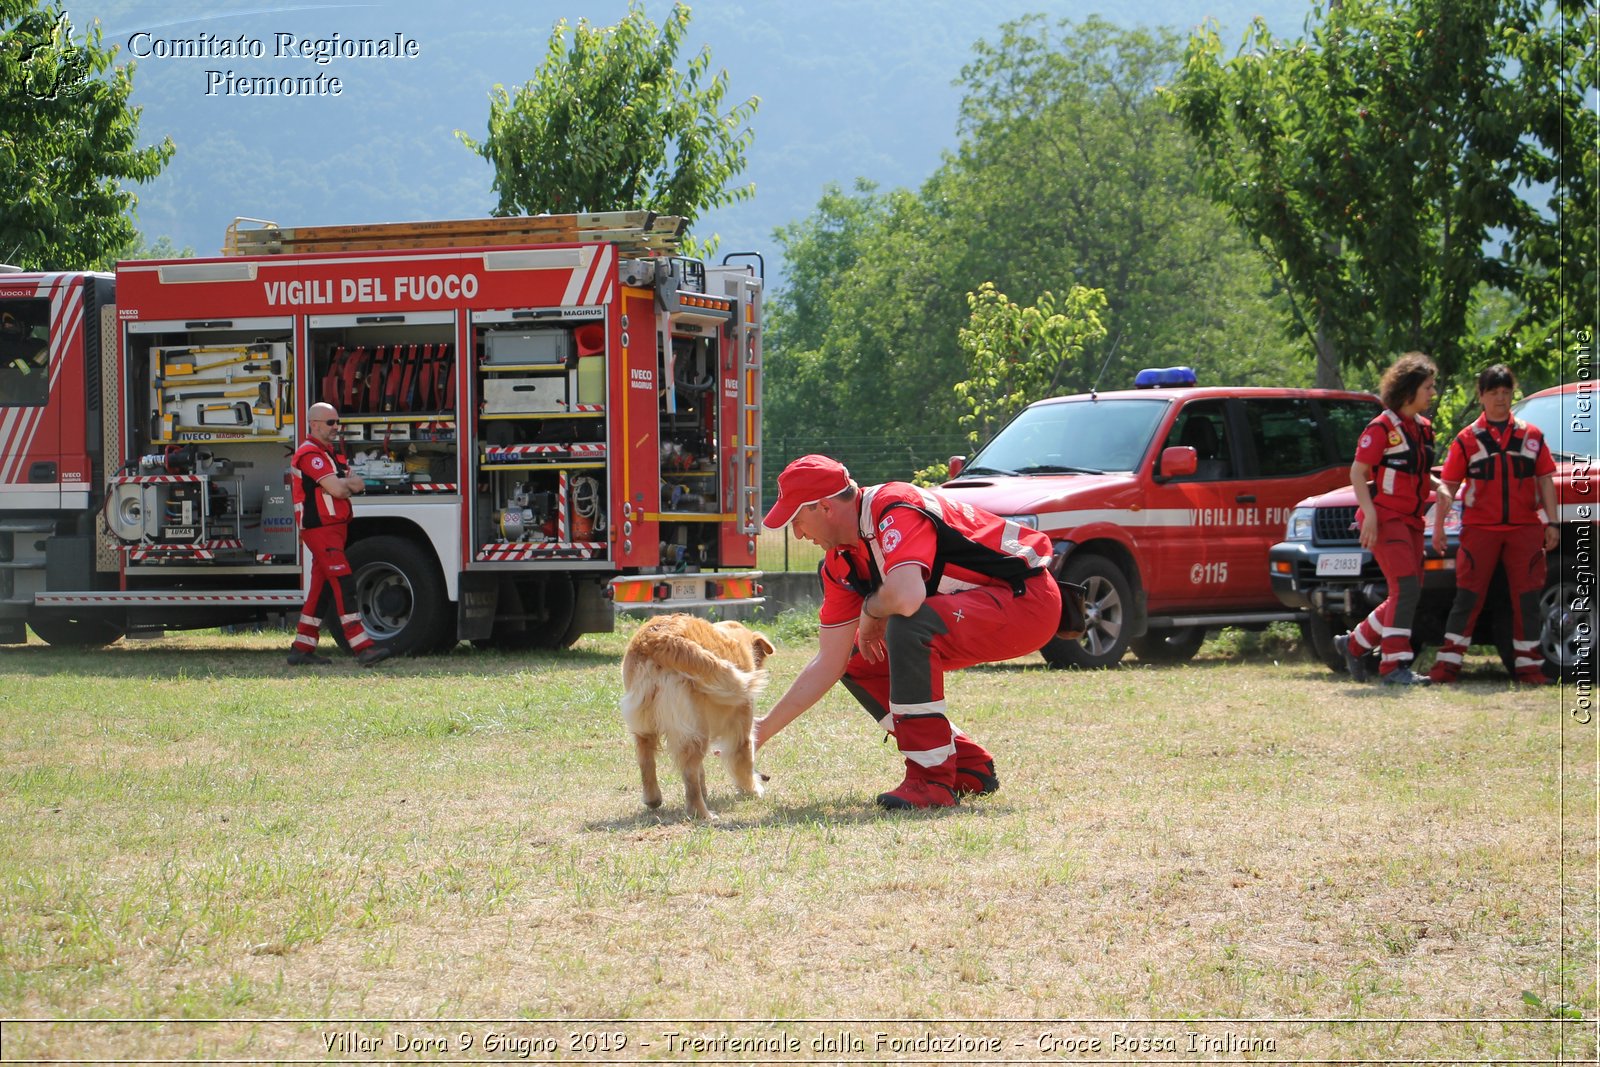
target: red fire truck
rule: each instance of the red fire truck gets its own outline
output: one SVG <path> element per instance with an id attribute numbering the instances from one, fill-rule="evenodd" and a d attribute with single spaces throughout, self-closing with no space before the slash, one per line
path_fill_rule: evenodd
<path id="1" fill-rule="evenodd" d="M 289 228 L 241 219 L 219 258 L 122 262 L 114 274 L 0 272 L 0 642 L 24 641 L 26 624 L 49 643 L 102 644 L 127 634 L 248 622 L 299 609 L 303 570 L 285 472 L 309 405 L 325 399 L 341 410 L 346 452 L 369 488 L 356 502 L 349 547 L 363 621 L 377 640 L 406 655 L 470 640 L 514 647 L 558 647 L 611 628 L 614 601 L 644 607 L 754 601 L 760 498 L 762 277 L 752 262 L 709 264 L 677 254 L 683 221 L 642 211 L 439 223 Z"/>

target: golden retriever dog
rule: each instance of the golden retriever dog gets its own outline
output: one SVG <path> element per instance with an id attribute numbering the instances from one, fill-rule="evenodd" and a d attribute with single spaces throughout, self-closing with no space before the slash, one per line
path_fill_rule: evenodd
<path id="1" fill-rule="evenodd" d="M 656 775 L 656 750 L 665 746 L 683 776 L 689 818 L 714 819 L 707 807 L 703 763 L 714 744 L 719 746 L 736 788 L 741 794 L 759 796 L 763 791 L 755 773 L 753 725 L 756 699 L 768 682 L 763 660 L 776 649 L 766 637 L 734 621 L 713 623 L 685 613 L 655 617 L 638 629 L 627 646 L 622 665 L 624 691 L 621 703 L 622 718 L 634 738 L 643 786 L 643 802 L 653 810 L 664 800 Z"/>

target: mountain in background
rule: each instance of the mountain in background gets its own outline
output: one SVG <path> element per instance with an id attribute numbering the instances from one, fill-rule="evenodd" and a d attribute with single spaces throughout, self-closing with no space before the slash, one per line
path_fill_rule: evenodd
<path id="1" fill-rule="evenodd" d="M 143 108 L 140 129 L 145 144 L 170 135 L 178 152 L 158 180 L 139 188 L 138 226 L 150 242 L 164 236 L 202 256 L 218 254 L 227 225 L 238 215 L 270 220 L 286 226 L 486 216 L 494 206 L 491 168 L 455 138 L 458 129 L 480 138 L 486 132 L 489 92 L 497 82 L 512 88 L 527 81 L 544 57 L 550 30 L 558 18 L 609 26 L 627 13 L 625 1 L 565 5 L 464 0 L 443 4 L 288 4 L 105 1 L 69 11 L 78 30 L 98 18 L 106 39 L 137 63 L 133 103 Z M 1298 35 L 1310 5 L 1302 0 L 1218 0 L 1200 5 L 1171 0 L 1135 0 L 1110 11 L 1085 5 L 1004 0 L 902 0 L 775 2 L 700 0 L 692 5 L 691 47 L 710 46 L 714 66 L 729 70 L 731 97 L 761 96 L 745 179 L 756 182 L 755 198 L 711 213 L 696 225 L 696 237 L 720 236 L 722 251 L 756 250 L 766 255 L 769 281 L 779 280 L 773 229 L 808 215 L 827 184 L 867 178 L 885 187 L 917 187 L 956 143 L 957 76 L 979 38 L 995 39 L 1001 24 L 1034 11 L 1078 20 L 1098 11 L 1124 26 L 1171 26 L 1185 32 L 1209 16 L 1219 21 L 1226 44 L 1241 40 L 1251 18 L 1261 14 L 1279 35 Z M 279 32 L 300 38 L 407 38 L 416 42 L 416 58 L 338 58 L 328 63 L 272 54 Z M 209 70 L 244 77 L 339 77 L 340 95 L 253 97 L 208 90 Z M 195 42 L 201 36 L 261 42 L 264 58 L 147 56 L 162 42 Z M 658 23 L 670 9 L 663 0 L 652 0 L 644 7 Z"/>

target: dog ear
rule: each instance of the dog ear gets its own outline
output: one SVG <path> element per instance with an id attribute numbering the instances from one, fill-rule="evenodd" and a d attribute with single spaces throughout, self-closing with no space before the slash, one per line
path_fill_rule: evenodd
<path id="1" fill-rule="evenodd" d="M 767 656 L 776 652 L 775 647 L 765 635 L 757 632 L 751 632 L 751 647 L 758 666 L 762 664 Z"/>

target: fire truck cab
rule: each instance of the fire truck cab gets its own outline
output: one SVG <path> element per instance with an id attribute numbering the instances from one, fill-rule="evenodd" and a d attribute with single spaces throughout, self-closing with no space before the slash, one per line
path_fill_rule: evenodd
<path id="1" fill-rule="evenodd" d="M 562 647 L 584 633 L 611 630 L 614 600 L 651 608 L 754 601 L 759 502 L 762 278 L 744 263 L 713 266 L 675 254 L 683 222 L 643 212 L 297 229 L 235 224 L 221 258 L 119 263 L 116 274 L 0 274 L 0 641 L 23 641 L 25 624 L 50 643 L 102 644 L 123 634 L 241 623 L 299 610 L 304 569 L 285 472 L 309 406 L 323 400 L 339 408 L 346 456 L 368 487 L 355 501 L 349 544 L 361 616 L 374 638 L 402 655 L 426 652 L 467 640 L 513 647 Z"/>

